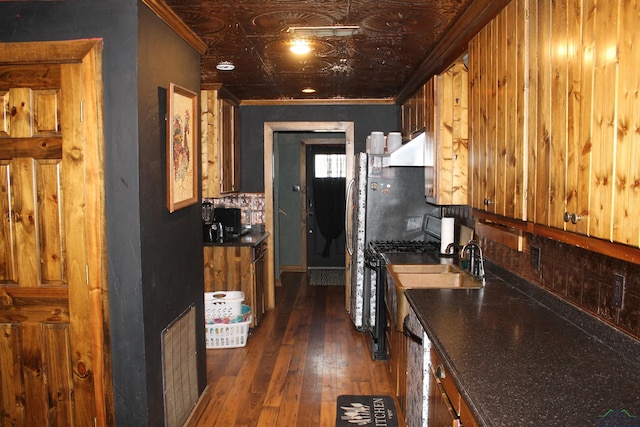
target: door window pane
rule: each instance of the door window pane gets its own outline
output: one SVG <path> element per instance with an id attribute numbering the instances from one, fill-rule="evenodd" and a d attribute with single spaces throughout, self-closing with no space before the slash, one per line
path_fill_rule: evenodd
<path id="1" fill-rule="evenodd" d="M 315 164 L 315 178 L 337 178 L 346 177 L 346 154 L 315 154 L 314 158 Z"/>

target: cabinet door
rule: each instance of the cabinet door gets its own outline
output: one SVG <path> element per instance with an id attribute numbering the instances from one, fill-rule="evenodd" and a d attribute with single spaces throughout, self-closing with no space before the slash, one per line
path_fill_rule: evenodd
<path id="1" fill-rule="evenodd" d="M 475 208 L 517 219 L 526 219 L 526 188 L 527 164 L 525 160 L 526 144 L 525 119 L 527 115 L 527 75 L 525 65 L 527 50 L 525 42 L 526 12 L 524 0 L 512 0 L 501 13 L 476 35 L 469 45 L 470 99 L 470 155 L 471 205 Z"/>
<path id="2" fill-rule="evenodd" d="M 417 132 L 423 130 L 426 122 L 425 113 L 425 90 L 424 86 L 416 91 L 402 106 L 402 128 L 403 138 L 407 140 L 411 139 Z"/>
<path id="3" fill-rule="evenodd" d="M 220 131 L 219 126 L 220 122 L 219 113 L 219 108 L 218 90 L 201 90 L 201 135 L 202 179 L 202 196 L 206 198 L 211 198 L 220 197 L 220 184 L 221 180 L 220 171 L 220 158 L 219 137 Z"/>
<path id="4" fill-rule="evenodd" d="M 202 161 L 202 196 L 208 198 L 217 198 L 224 194 L 239 191 L 240 179 L 238 116 L 237 107 L 228 100 L 220 99 L 218 90 L 202 90 L 201 95 L 201 139 Z"/>
<path id="5" fill-rule="evenodd" d="M 535 202 L 530 205 L 530 217 L 537 223 L 553 227 L 586 234 L 589 214 L 589 178 L 591 174 L 591 111 L 594 106 L 592 93 L 593 75 L 593 62 L 582 54 L 591 49 L 593 40 L 585 40 L 583 51 L 570 47 L 582 44 L 580 31 L 581 11 L 579 5 L 572 5 L 568 2 L 540 2 L 534 6 L 531 22 L 532 34 L 536 38 L 535 49 L 531 55 L 539 60 L 531 63 L 531 75 L 532 87 L 530 91 L 532 110 L 529 121 L 530 149 L 530 165 L 536 172 L 535 185 L 530 186 L 530 196 Z"/>
<path id="6" fill-rule="evenodd" d="M 425 133 L 427 137 L 427 156 L 432 156 L 433 160 L 425 168 L 425 194 L 429 202 L 440 205 L 468 205 L 468 71 L 463 62 L 459 61 L 446 71 L 430 80 L 425 87 L 425 116 L 427 120 L 425 128 Z"/>
<path id="7" fill-rule="evenodd" d="M 414 116 L 412 133 L 416 133 L 424 129 L 425 125 L 425 113 L 426 109 L 425 100 L 425 90 L 424 86 L 421 86 L 413 97 L 414 107 Z"/>
<path id="8" fill-rule="evenodd" d="M 221 131 L 220 140 L 220 151 L 221 149 L 220 159 L 221 193 L 230 193 L 239 191 L 239 146 L 238 139 L 239 135 L 238 128 L 238 114 L 237 107 L 227 100 L 222 99 L 219 104 L 220 108 L 220 127 Z"/>

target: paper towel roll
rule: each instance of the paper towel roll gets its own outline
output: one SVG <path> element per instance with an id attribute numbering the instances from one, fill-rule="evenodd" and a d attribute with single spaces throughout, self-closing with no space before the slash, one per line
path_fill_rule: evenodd
<path id="1" fill-rule="evenodd" d="M 444 254 L 448 245 L 454 242 L 454 229 L 455 219 L 450 217 L 443 217 L 441 221 L 441 245 L 440 252 Z"/>

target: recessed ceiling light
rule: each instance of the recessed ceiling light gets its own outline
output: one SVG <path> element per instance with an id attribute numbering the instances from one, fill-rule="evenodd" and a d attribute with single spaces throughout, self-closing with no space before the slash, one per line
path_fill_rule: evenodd
<path id="1" fill-rule="evenodd" d="M 216 69 L 222 71 L 231 71 L 235 69 L 235 65 L 232 62 L 228 61 L 221 61 L 216 65 Z"/>
<path id="2" fill-rule="evenodd" d="M 294 53 L 300 55 L 306 54 L 310 52 L 311 48 L 308 42 L 304 40 L 295 40 L 291 42 L 290 50 Z"/>
<path id="3" fill-rule="evenodd" d="M 314 89 L 309 87 L 307 88 L 302 89 L 302 92 L 306 94 L 316 93 L 315 92 L 317 91 Z"/>

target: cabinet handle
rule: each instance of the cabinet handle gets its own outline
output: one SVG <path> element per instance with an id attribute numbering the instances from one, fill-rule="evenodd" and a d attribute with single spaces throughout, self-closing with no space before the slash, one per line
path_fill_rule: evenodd
<path id="1" fill-rule="evenodd" d="M 488 206 L 493 204 L 494 202 L 489 199 L 487 199 L 485 198 L 483 202 L 485 206 Z"/>
<path id="2" fill-rule="evenodd" d="M 420 346 L 424 343 L 423 342 L 422 338 L 413 332 L 412 332 L 408 326 L 408 323 L 409 315 L 406 315 L 403 321 L 403 334 L 407 337 L 415 342 Z"/>
<path id="3" fill-rule="evenodd" d="M 583 218 L 582 215 L 578 215 L 575 213 L 564 212 L 564 222 L 570 222 L 575 225 L 578 222 L 582 221 Z"/>

